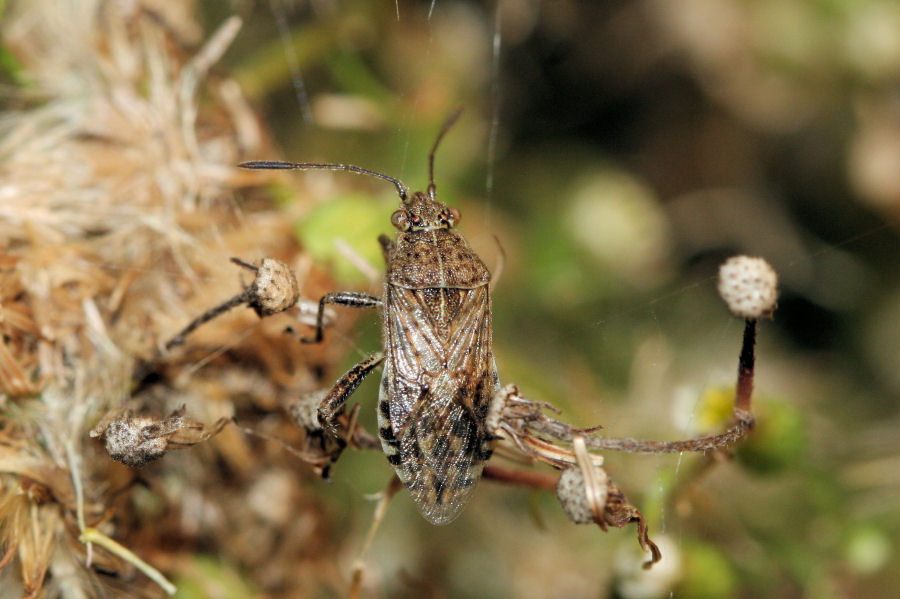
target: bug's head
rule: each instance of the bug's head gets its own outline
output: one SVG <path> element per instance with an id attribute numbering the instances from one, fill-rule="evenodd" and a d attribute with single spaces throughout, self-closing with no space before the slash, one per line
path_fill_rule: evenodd
<path id="1" fill-rule="evenodd" d="M 452 229 L 460 219 L 460 213 L 456 208 L 450 207 L 434 199 L 430 195 L 423 192 L 416 192 L 394 212 L 391 218 L 392 225 L 401 231 L 413 231 L 443 229 Z"/>
<path id="2" fill-rule="evenodd" d="M 445 122 L 438 134 L 428 156 L 429 174 L 428 192 L 416 192 L 410 197 L 402 191 L 400 192 L 401 206 L 391 217 L 392 224 L 401 232 L 410 231 L 423 231 L 441 229 L 451 229 L 459 222 L 460 214 L 457 209 L 445 205 L 436 199 L 436 189 L 434 181 L 434 157 L 438 146 L 443 137 L 461 114 L 461 109 L 457 109 Z"/>

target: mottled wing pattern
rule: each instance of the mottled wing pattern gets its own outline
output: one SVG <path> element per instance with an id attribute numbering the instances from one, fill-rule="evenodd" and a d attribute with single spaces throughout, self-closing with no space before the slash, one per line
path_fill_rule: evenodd
<path id="1" fill-rule="evenodd" d="M 447 524 L 456 517 L 472 492 L 490 452 L 483 424 L 490 400 L 498 385 L 491 346 L 490 301 L 488 287 L 484 285 L 470 289 L 448 288 L 410 289 L 388 286 L 390 308 L 386 324 L 388 359 L 385 365 L 379 403 L 379 426 L 384 450 L 423 516 L 434 524 Z"/>

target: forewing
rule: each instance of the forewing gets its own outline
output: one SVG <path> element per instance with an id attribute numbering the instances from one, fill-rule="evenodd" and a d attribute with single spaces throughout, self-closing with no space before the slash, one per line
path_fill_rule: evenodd
<path id="1" fill-rule="evenodd" d="M 434 524 L 446 524 L 456 517 L 471 494 L 490 453 L 483 424 L 488 404 L 496 386 L 491 345 L 490 306 L 487 285 L 471 289 L 442 289 L 443 299 L 439 302 L 425 290 L 391 289 L 387 331 L 390 359 L 385 367 L 379 412 L 382 441 L 389 459 L 423 516 Z"/>

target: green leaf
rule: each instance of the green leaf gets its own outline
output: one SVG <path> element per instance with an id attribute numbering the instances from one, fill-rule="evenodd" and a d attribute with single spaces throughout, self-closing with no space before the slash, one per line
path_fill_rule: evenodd
<path id="1" fill-rule="evenodd" d="M 390 233 L 389 213 L 384 202 L 359 194 L 345 194 L 324 202 L 313 209 L 295 228 L 298 238 L 316 260 L 330 264 L 335 280 L 339 283 L 350 286 L 359 286 L 367 281 L 366 273 L 352 261 L 359 258 L 377 272 L 383 272 L 383 263 L 380 246 L 377 240 L 380 233 Z M 349 251 L 341 248 L 345 244 Z"/>

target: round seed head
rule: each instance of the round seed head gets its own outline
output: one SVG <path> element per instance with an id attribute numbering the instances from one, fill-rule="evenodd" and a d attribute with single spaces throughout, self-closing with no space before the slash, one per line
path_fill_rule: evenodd
<path id="1" fill-rule="evenodd" d="M 589 524 L 596 521 L 593 509 L 586 492 L 584 475 L 578 466 L 564 470 L 556 485 L 557 496 L 567 516 L 576 524 Z M 604 470 L 596 467 L 597 488 L 594 489 L 596 500 L 600 507 L 598 511 L 602 513 L 606 503 L 607 493 L 607 478 Z"/>
<path id="2" fill-rule="evenodd" d="M 322 427 L 318 418 L 318 408 L 328 392 L 327 388 L 326 390 L 317 390 L 303 394 L 298 400 L 289 406 L 289 412 L 294 421 L 301 427 L 309 431 L 321 430 Z"/>
<path id="3" fill-rule="evenodd" d="M 294 306 L 300 297 L 298 283 L 293 273 L 286 264 L 276 259 L 267 258 L 262 260 L 257 270 L 257 274 L 250 287 L 251 297 L 249 303 L 261 317 L 284 311 Z"/>
<path id="4" fill-rule="evenodd" d="M 141 467 L 165 454 L 167 449 L 168 441 L 167 436 L 148 436 L 146 432 L 148 427 L 152 427 L 155 423 L 154 419 L 143 417 L 134 417 L 129 411 L 110 422 L 104 433 L 105 448 L 110 457 L 130 467 Z"/>
<path id="5" fill-rule="evenodd" d="M 514 384 L 508 384 L 494 394 L 489 407 L 488 413 L 485 419 L 485 427 L 489 433 L 493 434 L 498 431 L 502 419 L 503 413 L 510 399 L 519 395 L 518 387 Z"/>
<path id="6" fill-rule="evenodd" d="M 764 259 L 740 255 L 728 259 L 719 269 L 718 291 L 732 313 L 746 319 L 757 319 L 771 316 L 777 304 L 777 275 L 774 270 Z"/>

